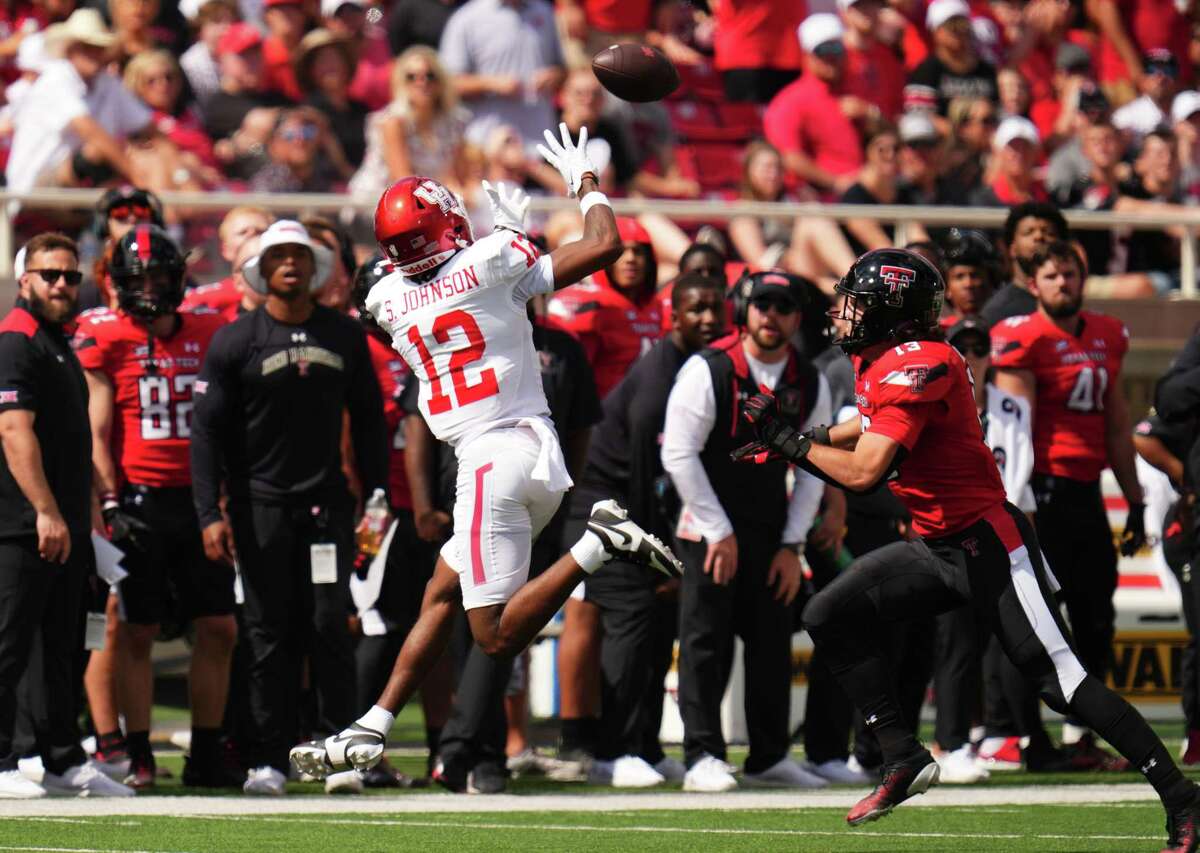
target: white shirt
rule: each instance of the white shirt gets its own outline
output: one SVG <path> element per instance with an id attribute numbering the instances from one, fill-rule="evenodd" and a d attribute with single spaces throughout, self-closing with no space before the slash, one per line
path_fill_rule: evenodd
<path id="1" fill-rule="evenodd" d="M 540 256 L 522 235 L 503 229 L 477 241 L 444 263 L 432 280 L 422 283 L 396 272 L 377 283 L 368 294 L 366 307 L 393 339 L 393 345 L 420 381 L 419 407 L 435 437 L 456 447 L 490 429 L 535 418 L 549 425 L 549 408 L 544 394 L 539 364 L 525 303 L 535 295 L 554 292 L 554 278 L 549 255 Z"/>
<path id="2" fill-rule="evenodd" d="M 661 456 L 664 469 L 671 477 L 684 505 L 684 513 L 693 527 L 709 543 L 715 543 L 733 533 L 733 526 L 715 494 L 699 456 L 707 441 L 716 420 L 716 402 L 709 367 L 703 358 L 694 354 L 681 368 L 668 399 L 663 435 Z M 781 542 L 800 543 L 805 541 L 819 507 L 825 484 L 805 471 L 795 468 L 795 481 Z M 826 378 L 819 374 L 817 400 L 801 429 L 831 422 L 831 392 Z M 751 375 L 757 384 L 774 389 L 786 367 L 786 359 L 769 365 L 746 356 Z"/>
<path id="3" fill-rule="evenodd" d="M 1033 512 L 1036 508 L 1029 480 L 1033 469 L 1034 455 L 1031 428 L 1031 408 L 1027 399 L 1007 394 L 990 383 L 986 387 L 986 442 L 993 453 L 1000 471 L 1008 501 L 1026 512 Z"/>
<path id="4" fill-rule="evenodd" d="M 152 112 L 123 86 L 118 78 L 106 71 L 98 74 L 89 88 L 70 63 L 64 59 L 49 62 L 14 114 L 15 131 L 6 171 L 8 185 L 11 190 L 26 190 L 35 186 L 42 175 L 59 165 L 81 147 L 83 141 L 67 126 L 77 118 L 90 115 L 110 134 L 119 139 L 144 128 L 152 120 Z"/>
<path id="5" fill-rule="evenodd" d="M 1112 116 L 1112 124 L 1118 129 L 1132 132 L 1139 138 L 1151 132 L 1164 123 L 1169 123 L 1166 115 L 1147 94 L 1142 96 L 1126 104 L 1115 111 Z"/>

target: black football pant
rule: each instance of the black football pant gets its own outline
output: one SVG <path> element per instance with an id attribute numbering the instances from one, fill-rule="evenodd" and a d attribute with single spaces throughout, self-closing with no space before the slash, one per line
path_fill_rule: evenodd
<path id="1" fill-rule="evenodd" d="M 730 585 L 719 586 L 702 570 L 706 549 L 703 543 L 681 542 L 677 554 L 686 566 L 682 581 L 679 624 L 680 633 L 679 698 L 684 728 L 685 759 L 689 767 L 706 753 L 724 761 L 726 746 L 721 726 L 720 707 L 731 669 L 735 633 L 743 639 L 746 689 L 744 699 L 750 751 L 745 764 L 746 773 L 761 773 L 787 756 L 790 748 L 789 710 L 792 675 L 793 609 L 774 599 L 774 590 L 766 585 L 770 564 L 779 548 L 779 530 L 735 529 L 738 545 L 738 569 Z"/>
<path id="2" fill-rule="evenodd" d="M 826 662 L 879 740 L 886 762 L 896 762 L 920 753 L 920 745 L 906 724 L 890 677 L 888 657 L 882 643 L 885 625 L 906 619 L 936 616 L 962 606 L 971 606 L 979 632 L 995 633 L 1005 653 L 1023 674 L 1038 685 L 1043 700 L 1058 712 L 1076 714 L 1143 772 L 1169 808 L 1178 808 L 1192 800 L 1195 787 L 1180 774 L 1166 749 L 1135 709 L 1084 670 L 1070 643 L 1068 631 L 1056 607 L 1035 534 L 1024 515 L 1010 504 L 1001 505 L 961 532 L 939 539 L 895 543 L 863 556 L 808 604 L 803 619 L 816 645 L 829 655 Z"/>
<path id="3" fill-rule="evenodd" d="M 1188 641 L 1182 650 L 1180 665 L 1181 702 L 1188 730 L 1200 729 L 1200 678 L 1197 671 L 1200 660 L 1200 579 L 1196 567 L 1200 567 L 1200 556 L 1195 547 L 1196 538 L 1193 531 L 1191 513 L 1185 509 L 1184 518 L 1179 517 L 1180 501 L 1168 510 L 1164 520 L 1162 541 L 1164 557 L 1179 584 L 1183 614 L 1188 632 Z"/>
<path id="4" fill-rule="evenodd" d="M 968 607 L 960 607 L 941 614 L 936 620 L 936 651 L 933 683 L 936 709 L 935 740 L 942 749 L 951 753 L 968 743 L 972 724 L 979 716 L 982 691 L 983 653 L 973 610 Z"/>
<path id="5" fill-rule="evenodd" d="M 250 729 L 244 757 L 250 767 L 268 765 L 287 774 L 289 750 L 299 736 L 300 687 L 304 662 L 307 658 L 317 705 L 314 734 L 334 734 L 352 723 L 356 715 L 356 667 L 347 621 L 350 613 L 349 579 L 355 556 L 352 510 L 348 494 L 345 500 L 321 506 L 231 502 L 230 512 L 244 592 L 241 642 L 246 643 Z M 332 544 L 336 547 L 337 579 L 334 583 L 312 583 L 311 545 Z"/>
<path id="6" fill-rule="evenodd" d="M 39 555 L 35 537 L 0 541 L 0 772 L 16 770 L 18 757 L 13 742 L 19 702 L 26 703 L 22 716 L 31 721 L 37 746 L 47 771 L 58 774 L 87 760 L 81 748 L 77 716 L 80 686 L 77 659 L 83 644 L 84 611 L 82 603 L 90 562 L 91 545 L 86 533 L 72 533 L 71 554 L 65 565 L 45 562 Z M 40 647 L 40 655 L 32 655 L 35 645 Z M 32 658 L 41 666 L 30 664 Z"/>

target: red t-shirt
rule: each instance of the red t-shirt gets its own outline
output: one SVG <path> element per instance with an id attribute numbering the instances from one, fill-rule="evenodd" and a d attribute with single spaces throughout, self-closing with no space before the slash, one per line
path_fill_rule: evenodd
<path id="1" fill-rule="evenodd" d="M 573 334 L 580 340 L 593 371 L 598 394 L 602 399 L 618 384 L 635 360 L 651 347 L 663 334 L 661 299 L 657 293 L 651 293 L 639 302 L 634 302 L 623 293 L 607 283 L 602 274 L 597 274 L 598 281 L 585 281 L 559 291 L 549 303 L 548 314 L 552 324 Z"/>
<path id="2" fill-rule="evenodd" d="M 180 327 L 170 338 L 153 338 L 152 351 L 147 329 L 123 312 L 100 308 L 81 315 L 73 344 L 83 368 L 104 373 L 112 383 L 114 412 L 111 435 L 111 450 L 121 481 L 152 487 L 183 487 L 191 485 L 189 450 L 190 446 L 193 387 L 212 337 L 225 321 L 212 312 L 180 313 Z"/>
<path id="3" fill-rule="evenodd" d="M 609 33 L 638 33 L 651 29 L 652 0 L 583 0 L 584 11 L 589 28 Z"/>
<path id="4" fill-rule="evenodd" d="M 1114 0 L 1126 31 L 1139 55 L 1155 49 L 1167 49 L 1179 59 L 1180 82 L 1186 86 L 1192 79 L 1191 65 L 1187 58 L 1192 28 L 1186 17 L 1181 15 L 1174 0 Z M 1097 62 L 1097 71 L 1101 82 L 1110 82 L 1129 78 L 1129 71 L 1110 41 L 1101 34 Z"/>
<path id="5" fill-rule="evenodd" d="M 768 68 L 798 71 L 802 66 L 802 55 L 797 33 L 799 26 L 807 16 L 807 4 L 802 0 L 726 0 L 718 5 L 715 12 L 714 65 L 718 70 Z"/>
<path id="6" fill-rule="evenodd" d="M 764 133 L 769 142 L 783 152 L 801 152 L 813 159 L 818 166 L 836 176 L 856 172 L 862 165 L 862 147 L 858 132 L 851 121 L 841 111 L 837 96 L 826 83 L 808 73 L 779 92 L 768 106 L 764 118 Z"/>
<path id="7" fill-rule="evenodd" d="M 389 496 L 392 507 L 412 509 L 412 500 L 405 465 L 405 439 L 402 425 L 406 412 L 399 407 L 399 399 L 411 372 L 406 363 L 396 351 L 369 333 L 367 339 L 370 357 L 379 382 L 384 404 L 384 414 L 387 427 L 393 437 L 389 459 Z"/>
<path id="8" fill-rule="evenodd" d="M 181 311 L 192 311 L 198 308 L 209 308 L 220 313 L 224 313 L 231 309 L 235 311 L 241 300 L 241 296 L 233 277 L 227 277 L 217 282 L 196 287 L 187 292 L 181 305 Z"/>
<path id="9" fill-rule="evenodd" d="M 279 92 L 291 101 L 300 102 L 303 98 L 294 70 L 292 53 L 284 43 L 275 37 L 267 37 L 263 42 L 264 88 L 268 91 Z"/>
<path id="10" fill-rule="evenodd" d="M 856 398 L 864 433 L 878 433 L 899 442 L 909 453 L 888 485 L 911 512 L 914 532 L 930 538 L 952 534 L 969 526 L 1005 500 L 1005 493 L 993 453 L 986 445 L 976 407 L 968 370 L 962 357 L 946 343 L 922 341 L 899 344 L 865 367 L 861 358 L 855 356 Z"/>
<path id="11" fill-rule="evenodd" d="M 1096 481 L 1107 464 L 1105 403 L 1108 389 L 1115 386 L 1128 344 L 1128 331 L 1118 319 L 1084 310 L 1078 314 L 1081 322 L 1078 335 L 1066 334 L 1040 312 L 1008 319 L 991 329 L 993 367 L 1031 370 L 1036 383 L 1033 417 L 1034 472 L 1086 482 Z"/>
<path id="12" fill-rule="evenodd" d="M 155 111 L 153 119 L 156 129 L 175 143 L 180 150 L 192 153 L 206 165 L 215 168 L 219 166 L 213 151 L 213 144 L 195 113 L 189 109 L 179 116 L 175 116 L 159 111 Z"/>
<path id="13" fill-rule="evenodd" d="M 878 107 L 887 120 L 894 121 L 903 110 L 903 89 L 907 75 L 902 64 L 892 50 L 881 43 L 877 42 L 865 51 L 858 50 L 847 45 L 842 87 L 846 94 L 854 95 Z"/>
<path id="14" fill-rule="evenodd" d="M 350 98 L 364 104 L 372 111 L 380 109 L 388 104 L 392 100 L 391 85 L 392 58 L 385 33 L 374 27 L 368 27 L 366 38 L 362 40 L 359 60 L 347 94 Z"/>

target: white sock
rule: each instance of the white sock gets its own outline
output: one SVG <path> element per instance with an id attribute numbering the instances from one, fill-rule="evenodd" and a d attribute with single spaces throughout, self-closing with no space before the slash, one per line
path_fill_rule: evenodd
<path id="1" fill-rule="evenodd" d="M 357 722 L 363 726 L 382 733 L 385 739 L 393 726 L 394 720 L 394 715 L 382 707 L 375 705 L 364 714 Z"/>
<path id="2" fill-rule="evenodd" d="M 569 553 L 587 574 L 592 574 L 611 558 L 599 536 L 587 529 L 580 540 L 572 546 Z"/>

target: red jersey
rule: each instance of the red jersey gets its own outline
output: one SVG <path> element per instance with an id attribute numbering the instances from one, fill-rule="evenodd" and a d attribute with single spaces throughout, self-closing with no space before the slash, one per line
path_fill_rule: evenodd
<path id="1" fill-rule="evenodd" d="M 585 281 L 558 291 L 549 303 L 548 312 L 554 325 L 574 334 L 580 341 L 593 371 L 598 394 L 602 400 L 611 389 L 617 385 L 637 358 L 651 347 L 663 335 L 662 304 L 658 294 L 652 293 L 636 303 L 614 287 L 592 281 Z"/>
<path id="2" fill-rule="evenodd" d="M 176 333 L 168 338 L 153 338 L 152 347 L 148 331 L 123 312 L 100 308 L 81 315 L 73 344 L 83 368 L 105 374 L 112 384 L 114 396 L 111 448 L 120 480 L 149 487 L 182 487 L 191 485 L 189 454 L 193 388 L 212 337 L 225 321 L 211 312 L 178 314 L 182 321 Z"/>
<path id="3" fill-rule="evenodd" d="M 1107 390 L 1117 382 L 1123 357 L 1128 348 L 1128 331 L 1118 319 L 1082 310 L 1078 335 L 1071 335 L 1059 329 L 1041 312 L 1010 318 L 992 328 L 993 366 L 1032 371 L 1036 384 L 1033 412 L 1034 472 L 1086 482 L 1096 481 L 1107 464 L 1105 402 Z"/>
<path id="4" fill-rule="evenodd" d="M 405 441 L 402 423 L 407 413 L 399 407 L 399 400 L 411 372 L 403 358 L 387 344 L 368 333 L 367 338 L 369 352 L 373 367 L 378 379 L 384 403 L 384 415 L 388 430 L 393 437 L 389 459 L 389 495 L 391 506 L 398 508 L 412 509 L 412 500 L 405 465 Z"/>
<path id="5" fill-rule="evenodd" d="M 598 30 L 606 33 L 623 34 L 642 33 L 652 28 L 652 0 L 584 0 L 583 5 L 589 29 Z"/>
<path id="6" fill-rule="evenodd" d="M 241 301 L 241 295 L 232 275 L 217 282 L 198 286 L 186 292 L 180 307 L 181 311 L 191 311 L 199 307 L 206 307 L 218 312 L 225 312 L 231 308 L 235 310 Z"/>
<path id="7" fill-rule="evenodd" d="M 807 3 L 800 0 L 737 0 L 737 2 L 720 2 L 714 11 L 715 29 L 713 37 L 714 65 L 717 70 L 768 68 L 798 71 L 802 65 L 803 55 L 797 35 L 797 29 L 807 16 Z"/>
<path id="8" fill-rule="evenodd" d="M 764 133 L 768 141 L 782 152 L 802 152 L 814 160 L 817 166 L 834 175 L 851 174 L 862 167 L 862 145 L 857 129 L 841 110 L 839 98 L 844 92 L 808 73 L 779 91 L 769 104 L 764 115 Z"/>
<path id="9" fill-rule="evenodd" d="M 903 109 L 903 90 L 907 74 L 902 64 L 892 49 L 881 43 L 877 42 L 864 51 L 847 45 L 843 76 L 843 87 L 845 94 L 854 95 L 876 106 L 889 121 L 896 121 Z"/>
<path id="10" fill-rule="evenodd" d="M 1005 493 L 996 462 L 984 439 L 966 363 L 952 347 L 942 342 L 914 341 L 895 346 L 864 367 L 861 357 L 855 357 L 856 399 L 864 433 L 878 433 L 899 442 L 909 453 L 888 485 L 911 512 L 914 531 L 924 537 L 942 537 L 966 528 L 1005 500 Z"/>
<path id="11" fill-rule="evenodd" d="M 1167 50 L 1179 59 L 1179 81 L 1185 89 L 1192 79 L 1191 63 L 1186 61 L 1192 28 L 1188 18 L 1180 12 L 1175 0 L 1114 0 L 1125 30 L 1139 56 L 1156 49 Z M 1129 78 L 1129 70 L 1110 40 L 1101 34 L 1097 59 L 1097 70 L 1100 81 L 1105 83 Z"/>

